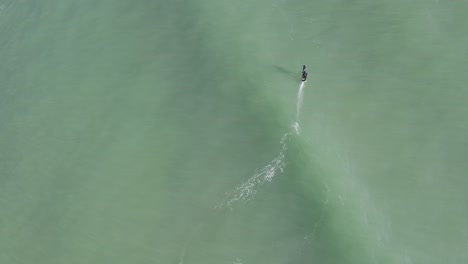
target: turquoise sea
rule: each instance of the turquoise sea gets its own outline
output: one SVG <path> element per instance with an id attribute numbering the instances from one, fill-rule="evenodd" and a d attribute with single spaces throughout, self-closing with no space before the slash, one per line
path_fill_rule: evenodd
<path id="1" fill-rule="evenodd" d="M 245 1 L 219 0 L 190 1 L 176 0 L 81 0 L 0 0 L 0 264 L 148 263 L 171 264 L 452 263 L 468 263 L 468 15 L 468 1 L 274 0 Z M 308 65 L 308 81 L 300 84 L 302 64 Z"/>

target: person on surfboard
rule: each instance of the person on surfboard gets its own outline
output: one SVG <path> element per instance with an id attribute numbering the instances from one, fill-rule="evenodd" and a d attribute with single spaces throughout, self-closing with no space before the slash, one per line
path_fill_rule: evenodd
<path id="1" fill-rule="evenodd" d="M 302 76 L 302 81 L 306 81 L 307 75 L 307 70 L 306 65 L 303 65 Z"/>

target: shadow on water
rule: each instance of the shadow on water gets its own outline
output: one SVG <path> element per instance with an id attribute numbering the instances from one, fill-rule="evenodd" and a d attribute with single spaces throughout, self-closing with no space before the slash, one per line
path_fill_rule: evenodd
<path id="1" fill-rule="evenodd" d="M 282 74 L 283 75 L 287 76 L 289 79 L 294 80 L 296 81 L 299 73 L 286 68 L 282 66 L 276 65 L 272 65 L 272 68 L 276 71 Z"/>

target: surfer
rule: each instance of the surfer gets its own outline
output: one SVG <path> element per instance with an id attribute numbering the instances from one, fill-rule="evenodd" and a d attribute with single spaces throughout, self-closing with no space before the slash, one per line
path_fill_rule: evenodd
<path id="1" fill-rule="evenodd" d="M 306 65 L 303 65 L 302 76 L 302 81 L 306 81 L 307 75 L 307 70 Z"/>

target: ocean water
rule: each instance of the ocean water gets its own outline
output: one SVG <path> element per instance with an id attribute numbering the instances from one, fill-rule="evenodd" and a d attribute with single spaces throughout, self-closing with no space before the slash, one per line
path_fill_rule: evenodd
<path id="1" fill-rule="evenodd" d="M 0 263 L 137 263 L 216 264 L 377 263 L 468 263 L 468 196 L 465 189 L 468 184 L 468 22 L 466 1 L 338 1 L 226 1 L 144 1 L 0 0 Z M 300 83 L 300 70 L 305 63 L 310 74 L 306 83 Z"/>

